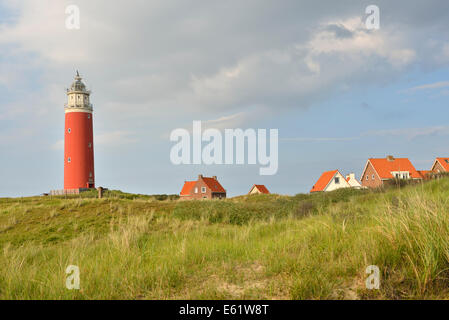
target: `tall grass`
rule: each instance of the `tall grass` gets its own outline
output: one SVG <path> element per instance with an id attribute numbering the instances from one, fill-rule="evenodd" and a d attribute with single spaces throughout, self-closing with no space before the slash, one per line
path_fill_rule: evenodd
<path id="1" fill-rule="evenodd" d="M 44 198 L 0 199 L 0 299 L 7 299 L 237 299 L 416 299 L 449 298 L 449 179 L 441 179 L 422 185 L 392 188 L 382 192 L 343 190 L 326 194 L 288 196 L 266 195 L 233 198 L 222 201 L 155 201 L 149 198 Z M 76 265 L 80 268 L 81 290 L 68 290 L 65 286 L 67 265 Z M 367 265 L 377 265 L 381 271 L 380 290 L 368 290 L 365 286 Z"/>

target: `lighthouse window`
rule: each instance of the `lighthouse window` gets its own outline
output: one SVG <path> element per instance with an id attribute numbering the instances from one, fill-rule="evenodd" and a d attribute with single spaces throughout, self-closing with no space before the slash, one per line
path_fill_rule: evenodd
<path id="1" fill-rule="evenodd" d="M 89 175 L 89 177 L 92 177 L 92 172 L 90 172 Z"/>
<path id="2" fill-rule="evenodd" d="M 92 118 L 91 117 L 89 113 L 88 115 L 88 119 Z"/>
<path id="3" fill-rule="evenodd" d="M 71 128 L 68 128 L 68 133 L 71 133 Z"/>
<path id="4" fill-rule="evenodd" d="M 92 146 L 92 145 L 89 141 L 88 146 L 90 149 Z"/>
<path id="5" fill-rule="evenodd" d="M 67 161 L 68 161 L 69 164 L 71 162 L 71 158 L 69 156 Z"/>

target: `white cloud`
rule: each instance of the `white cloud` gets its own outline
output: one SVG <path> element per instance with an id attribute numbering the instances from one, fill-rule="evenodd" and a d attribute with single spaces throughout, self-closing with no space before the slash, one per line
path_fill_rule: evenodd
<path id="1" fill-rule="evenodd" d="M 438 89 L 442 88 L 449 87 L 449 81 L 442 81 L 440 82 L 436 82 L 422 85 L 413 87 L 406 90 L 404 90 L 410 92 L 414 91 L 432 89 Z"/>
<path id="2" fill-rule="evenodd" d="M 366 30 L 359 12 L 350 7 L 339 9 L 341 20 L 314 9 L 324 6 L 293 2 L 289 3 L 296 8 L 309 7 L 310 16 L 271 20 L 269 16 L 284 11 L 277 7 L 271 14 L 253 12 L 254 2 L 245 3 L 245 10 L 235 11 L 234 2 L 196 6 L 179 3 L 168 3 L 159 1 L 112 5 L 105 1 L 79 1 L 81 16 L 81 29 L 77 31 L 65 29 L 65 7 L 70 1 L 26 0 L 19 2 L 6 1 L 19 14 L 16 23 L 3 25 L 0 30 L 0 46 L 14 45 L 9 51 L 38 54 L 36 62 L 52 85 L 62 85 L 62 81 L 68 82 L 74 69 L 79 68 L 94 85 L 94 92 L 101 94 L 92 98 L 102 105 L 117 105 L 116 111 L 124 108 L 135 111 L 138 117 L 164 112 L 170 116 L 173 110 L 180 116 L 195 112 L 206 112 L 210 117 L 222 112 L 223 108 L 243 111 L 252 106 L 264 106 L 278 111 L 283 107 L 305 107 L 329 97 L 335 92 L 349 88 L 354 84 L 383 82 L 422 58 L 416 48 L 421 43 L 409 41 L 415 36 L 407 33 L 407 29 L 383 24 L 379 31 Z M 219 22 L 226 19 L 228 24 L 225 29 Z M 334 4 L 330 1 L 327 6 L 331 8 Z M 232 17 L 231 23 L 226 17 Z M 253 24 L 258 28 L 249 28 Z M 249 12 L 252 20 L 248 21 Z"/>
<path id="3" fill-rule="evenodd" d="M 443 135 L 449 135 L 449 126 L 431 126 L 433 127 L 411 128 L 392 129 L 384 130 L 379 130 L 366 132 L 361 135 L 364 136 L 401 136 L 406 138 L 410 140 L 417 138 L 430 136 Z"/>
<path id="4" fill-rule="evenodd" d="M 94 144 L 98 146 L 108 146 L 108 147 L 112 146 L 117 147 L 115 146 L 127 145 L 135 143 L 139 141 L 134 132 L 128 131 L 111 131 L 113 132 L 108 132 L 97 135 L 94 135 Z"/>

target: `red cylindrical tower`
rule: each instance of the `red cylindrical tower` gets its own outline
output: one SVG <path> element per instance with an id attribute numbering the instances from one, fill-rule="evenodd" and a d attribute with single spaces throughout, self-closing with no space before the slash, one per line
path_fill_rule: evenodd
<path id="1" fill-rule="evenodd" d="M 77 72 L 75 80 L 67 91 L 68 101 L 65 107 L 65 129 L 64 152 L 64 189 L 95 188 L 94 163 L 93 138 L 93 108 L 89 101 L 90 93 L 86 88 L 78 72 Z"/>

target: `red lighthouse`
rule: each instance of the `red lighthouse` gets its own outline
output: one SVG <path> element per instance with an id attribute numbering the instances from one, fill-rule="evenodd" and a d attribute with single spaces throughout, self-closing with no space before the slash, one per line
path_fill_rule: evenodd
<path id="1" fill-rule="evenodd" d="M 93 109 L 90 100 L 90 95 L 77 70 L 75 80 L 67 91 L 68 101 L 65 107 L 65 128 L 64 151 L 64 189 L 95 188 L 94 163 L 93 138 Z"/>

